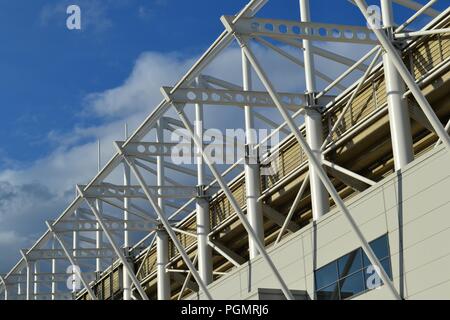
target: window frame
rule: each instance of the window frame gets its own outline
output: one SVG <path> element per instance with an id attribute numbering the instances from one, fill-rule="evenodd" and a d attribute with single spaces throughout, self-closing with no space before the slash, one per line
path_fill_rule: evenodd
<path id="1" fill-rule="evenodd" d="M 318 300 L 318 294 L 321 290 L 335 286 L 337 289 L 337 300 L 347 300 L 351 299 L 375 289 L 367 288 L 367 284 L 366 279 L 367 279 L 366 270 L 371 265 L 370 263 L 366 265 L 367 257 L 364 251 L 360 247 L 330 262 L 314 271 L 314 294 L 316 299 Z M 363 281 L 363 290 L 352 295 L 352 296 L 342 299 L 341 294 L 342 281 L 355 275 L 361 272 Z M 392 271 L 392 265 L 390 247 L 389 238 L 389 234 L 387 233 L 378 237 L 369 242 L 370 246 L 381 239 L 385 238 L 384 243 L 387 255 L 381 258 L 377 257 L 382 265 L 387 264 L 382 267 L 388 267 L 389 269 L 384 268 L 390 279 L 392 280 L 393 276 Z M 341 276 L 339 265 L 340 260 L 350 256 L 353 252 L 357 252 L 356 254 L 360 259 L 360 268 L 344 276 Z M 336 270 L 337 279 L 333 282 L 322 285 L 322 287 L 318 288 L 317 283 L 317 273 L 318 273 L 333 264 Z M 380 286 L 380 287 L 384 286 L 383 281 Z"/>

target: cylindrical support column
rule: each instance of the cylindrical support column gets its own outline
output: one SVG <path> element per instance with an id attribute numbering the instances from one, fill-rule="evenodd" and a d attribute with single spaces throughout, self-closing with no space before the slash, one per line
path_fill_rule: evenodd
<path id="1" fill-rule="evenodd" d="M 166 271 L 166 267 L 169 261 L 169 240 L 167 232 L 163 230 L 158 230 L 156 234 L 157 240 L 157 294 L 158 300 L 169 300 L 171 296 L 170 287 L 170 274 Z M 164 157 L 160 155 L 157 158 L 157 186 L 161 188 L 165 186 L 165 178 Z M 157 125 L 157 143 L 164 143 L 164 126 L 163 120 L 159 119 Z M 158 196 L 158 205 L 164 214 L 165 208 L 163 197 Z M 160 196 L 162 193 L 162 189 L 157 189 Z"/>
<path id="2" fill-rule="evenodd" d="M 164 230 L 159 230 L 156 232 L 157 258 L 157 296 L 158 300 L 168 300 L 171 298 L 170 279 L 170 274 L 166 271 L 166 267 L 169 261 L 169 238 L 167 232 Z"/>
<path id="3" fill-rule="evenodd" d="M 97 230 L 96 233 L 96 249 L 101 249 L 103 244 L 103 233 L 100 229 L 100 225 L 97 223 L 98 232 Z M 98 144 L 98 172 L 100 172 L 101 168 L 101 144 L 99 139 Z M 96 272 L 98 276 L 101 272 L 102 270 L 101 263 L 101 258 L 96 258 Z M 97 210 L 101 216 L 103 209 L 102 201 L 98 199 L 96 201 L 96 206 Z"/>
<path id="4" fill-rule="evenodd" d="M 18 280 L 17 287 L 17 295 L 19 300 L 23 299 L 22 298 L 22 294 L 23 290 L 22 283 L 19 281 Z M 23 273 L 23 271 L 20 271 L 20 275 L 24 274 Z"/>
<path id="5" fill-rule="evenodd" d="M 34 300 L 34 264 L 35 262 L 31 260 L 27 260 L 26 275 L 26 300 Z"/>
<path id="6" fill-rule="evenodd" d="M 383 59 L 386 87 L 387 98 L 389 114 L 391 137 L 395 170 L 399 170 L 403 168 L 409 163 L 414 160 L 413 146 L 410 119 L 407 101 L 403 97 L 405 90 L 405 85 L 400 75 L 392 62 L 389 58 L 389 54 L 385 53 Z M 393 9 L 391 0 L 381 0 L 381 6 L 383 18 L 383 25 L 387 32 L 389 38 L 392 39 L 392 31 L 394 26 Z"/>
<path id="7" fill-rule="evenodd" d="M 4 289 L 3 296 L 4 294 L 3 299 L 3 300 L 7 301 L 9 299 L 8 296 L 8 291 L 10 290 L 10 286 L 9 286 L 5 283 L 0 283 L 0 289 L 2 285 L 3 287 L 4 285 Z"/>
<path id="8" fill-rule="evenodd" d="M 304 57 L 306 89 L 309 93 L 315 93 L 316 89 L 315 66 L 314 57 L 312 50 L 312 45 L 310 40 L 304 39 L 303 42 L 303 47 Z M 300 0 L 300 18 L 301 22 L 307 22 L 305 23 L 311 22 L 310 7 L 309 0 Z"/>
<path id="9" fill-rule="evenodd" d="M 322 163 L 322 153 L 320 150 L 323 143 L 322 126 L 322 119 L 321 114 L 312 108 L 305 111 L 305 119 L 306 135 L 307 141 L 316 158 Z M 317 220 L 329 211 L 329 199 L 328 194 L 315 169 L 310 167 L 310 185 L 312 206 L 313 220 Z"/>
<path id="10" fill-rule="evenodd" d="M 130 199 L 126 197 L 124 199 L 124 208 L 126 209 L 123 213 L 123 217 L 125 222 L 124 237 L 124 249 L 127 253 L 126 256 L 129 257 L 129 253 L 128 253 L 130 245 L 129 236 L 129 231 L 127 230 L 127 226 L 126 222 L 129 220 L 129 215 L 127 210 L 129 207 L 129 203 Z M 126 269 L 123 267 L 123 300 L 131 300 L 131 288 L 132 282 Z M 128 187 L 131 183 L 130 168 L 126 162 L 124 162 L 124 185 Z M 126 125 L 125 130 L 125 139 L 128 140 L 128 130 Z"/>
<path id="11" fill-rule="evenodd" d="M 3 297 L 5 301 L 10 300 L 12 300 L 14 297 L 13 288 L 14 290 L 14 285 L 7 282 L 4 278 L 0 278 L 0 289 L 3 285 L 4 293 L 3 291 L 4 296 L 5 297 Z"/>
<path id="12" fill-rule="evenodd" d="M 245 175 L 247 214 L 248 219 L 251 226 L 255 232 L 259 240 L 264 244 L 264 232 L 263 221 L 262 204 L 257 200 L 261 196 L 260 171 L 260 167 L 257 152 L 254 147 L 257 143 L 257 135 L 254 126 L 254 116 L 252 106 L 244 106 L 245 118 L 246 146 L 246 157 L 244 167 Z M 246 91 L 252 90 L 251 67 L 244 53 L 242 51 L 243 90 Z M 251 260 L 259 254 L 255 241 L 249 236 L 249 256 Z"/>
<path id="13" fill-rule="evenodd" d="M 102 231 L 97 231 L 96 232 L 96 249 L 101 249 L 102 245 Z M 101 272 L 101 258 L 96 258 L 96 266 L 95 270 L 98 276 Z M 102 205 L 101 201 L 97 200 L 96 203 L 96 207 L 99 213 L 102 214 L 103 210 L 102 209 Z M 98 230 L 100 229 L 100 226 L 97 222 L 97 226 Z"/>
<path id="14" fill-rule="evenodd" d="M 38 277 L 39 277 L 40 268 L 39 261 L 35 261 L 34 266 L 34 279 L 33 288 L 34 300 L 38 300 L 39 289 L 39 285 L 38 281 L 39 281 Z"/>
<path id="15" fill-rule="evenodd" d="M 310 40 L 303 40 L 306 87 L 307 94 L 312 98 L 305 114 L 305 119 L 306 135 L 307 141 L 316 158 L 321 162 L 322 160 L 321 146 L 323 142 L 322 120 L 321 115 L 315 104 L 314 98 L 316 91 L 315 66 L 313 53 L 311 49 L 312 45 Z M 316 220 L 329 211 L 329 196 L 314 167 L 310 167 L 310 183 L 313 219 Z M 311 22 L 309 0 L 300 0 L 300 13 L 302 22 Z"/>
<path id="16" fill-rule="evenodd" d="M 162 189 L 160 188 L 164 187 L 165 183 L 165 173 L 164 160 L 164 156 L 158 154 L 157 159 L 157 186 L 159 187 L 158 192 L 158 205 L 164 213 L 165 207 L 163 198 L 159 196 L 162 194 Z M 156 134 L 157 142 L 163 144 L 164 142 L 164 124 L 162 119 L 160 119 L 157 123 L 157 130 Z"/>
<path id="17" fill-rule="evenodd" d="M 196 154 L 197 166 L 197 182 L 199 195 L 196 200 L 197 237 L 198 257 L 198 266 L 199 274 L 204 283 L 207 285 L 211 283 L 213 279 L 212 250 L 208 243 L 208 235 L 210 232 L 209 202 L 207 198 L 203 193 L 206 185 L 205 174 L 205 167 L 201 153 L 202 149 L 196 149 L 197 155 Z M 201 137 L 202 147 L 203 148 L 203 132 L 204 128 L 203 123 L 203 105 L 199 104 L 195 104 L 195 116 L 196 114 L 195 128 L 196 134 Z M 201 85 L 198 78 L 196 80 L 197 86 Z"/>
<path id="18" fill-rule="evenodd" d="M 73 232 L 73 236 L 72 243 L 73 251 L 72 256 L 76 259 L 78 255 L 79 241 L 79 231 L 75 230 Z M 72 293 L 75 294 L 78 290 L 78 289 L 76 285 L 76 281 L 72 281 Z M 74 211 L 74 220 L 77 221 L 79 220 L 79 215 L 77 211 Z M 72 276 L 73 278 L 71 279 L 74 279 L 75 274 L 75 270 L 73 269 L 77 266 L 72 266 L 72 272 L 73 272 Z"/>
<path id="19" fill-rule="evenodd" d="M 11 290 L 13 289 L 13 286 L 7 285 L 8 284 L 4 284 L 5 288 L 4 286 L 4 299 L 5 301 L 10 300 L 14 299 L 13 298 Z"/>
<path id="20" fill-rule="evenodd" d="M 56 259 L 52 259 L 51 262 L 51 269 L 52 277 L 51 288 L 52 300 L 56 300 L 57 286 L 57 282 L 55 278 L 55 274 L 57 273 L 57 268 Z M 56 241 L 53 237 L 52 244 L 52 249 L 55 250 L 56 248 Z"/>

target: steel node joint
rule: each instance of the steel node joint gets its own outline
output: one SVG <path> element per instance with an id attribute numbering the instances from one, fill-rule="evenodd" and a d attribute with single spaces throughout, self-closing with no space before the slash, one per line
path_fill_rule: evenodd
<path id="1" fill-rule="evenodd" d="M 178 115 L 183 114 L 184 109 L 184 105 L 177 103 L 171 102 L 171 103 Z"/>
<path id="2" fill-rule="evenodd" d="M 207 194 L 206 187 L 208 186 L 204 185 L 199 185 L 196 187 L 197 193 L 196 198 L 199 199 L 209 200 L 210 199 L 210 195 Z"/>
<path id="3" fill-rule="evenodd" d="M 318 106 L 316 95 L 317 97 L 317 92 L 308 92 L 305 94 L 307 101 L 307 107 L 317 107 L 317 104 Z"/>
<path id="4" fill-rule="evenodd" d="M 256 149 L 254 144 L 246 144 L 245 147 L 245 158 L 246 164 L 260 164 L 260 156 L 258 150 L 259 149 Z"/>
<path id="5" fill-rule="evenodd" d="M 226 30 L 229 34 L 235 35 L 235 30 L 232 19 L 230 16 L 221 16 L 221 18 L 220 19 Z"/>
<path id="6" fill-rule="evenodd" d="M 127 248 L 123 248 L 123 252 L 126 260 L 127 260 L 128 263 L 133 264 L 135 259 L 135 255 L 134 253 L 131 249 L 131 247 L 125 247 Z"/>
<path id="7" fill-rule="evenodd" d="M 248 42 L 251 37 L 247 35 L 241 34 L 243 33 L 238 33 L 232 20 L 233 20 L 232 17 L 228 16 L 221 16 L 221 21 L 225 27 L 227 32 L 235 37 L 241 49 L 245 48 L 246 47 Z"/>
<path id="8" fill-rule="evenodd" d="M 382 29 L 386 37 L 397 50 L 403 50 L 404 48 L 407 44 L 407 40 L 402 38 L 397 38 L 395 35 L 395 27 L 386 27 Z"/>
<path id="9" fill-rule="evenodd" d="M 323 113 L 325 110 L 324 104 L 325 98 L 329 98 L 328 96 L 321 98 L 323 99 L 317 98 L 319 92 L 306 92 L 305 95 L 306 100 L 305 113 L 307 113 L 311 111 L 316 112 Z"/>

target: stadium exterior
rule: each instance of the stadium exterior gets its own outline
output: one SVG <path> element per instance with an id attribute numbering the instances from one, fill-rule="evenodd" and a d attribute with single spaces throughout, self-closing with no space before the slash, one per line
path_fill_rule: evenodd
<path id="1" fill-rule="evenodd" d="M 48 230 L 31 248 L 22 250 L 22 258 L 9 273 L 0 278 L 0 291 L 6 300 L 206 299 L 450 299 L 450 248 L 446 245 L 450 236 L 449 196 L 450 184 L 450 94 L 450 7 L 441 13 L 433 9 L 434 0 L 422 5 L 410 0 L 380 0 L 381 21 L 363 0 L 342 1 L 342 8 L 356 5 L 371 27 L 334 25 L 311 22 L 309 0 L 300 0 L 300 22 L 255 17 L 268 0 L 253 0 L 235 16 L 223 16 L 224 31 L 204 54 L 175 86 L 162 88 L 163 100 L 133 134 L 124 141 L 115 142 L 117 153 L 88 185 L 78 185 L 76 198 L 55 221 L 46 221 Z M 206 108 L 216 108 L 218 118 L 222 109 L 241 108 L 246 133 L 245 156 L 224 170 L 213 163 L 204 138 Z M 278 92 L 250 42 L 269 48 L 273 54 L 293 63 L 305 77 L 306 93 Z M 235 40 L 242 50 L 242 86 L 206 72 L 207 68 Z M 182 127 L 195 144 L 192 165 L 174 164 L 172 157 L 176 144 L 168 140 L 168 135 Z M 320 41 L 371 47 L 358 61 L 321 47 Z M 282 134 L 283 140 L 266 150 L 262 147 L 266 141 L 255 141 L 252 133 L 257 121 L 273 129 L 272 135 Z M 315 67 L 315 56 L 348 67 L 346 71 L 335 79 Z M 394 23 L 393 2 L 417 12 L 399 26 Z M 408 27 L 422 15 L 432 16 L 433 20 L 419 31 L 408 31 Z M 259 110 L 277 110 L 284 123 L 278 123 Z M 256 75 L 265 90 L 255 92 L 252 73 Z M 298 49 L 298 57 L 290 53 L 288 46 Z M 356 81 L 348 87 L 344 80 L 353 77 Z"/>

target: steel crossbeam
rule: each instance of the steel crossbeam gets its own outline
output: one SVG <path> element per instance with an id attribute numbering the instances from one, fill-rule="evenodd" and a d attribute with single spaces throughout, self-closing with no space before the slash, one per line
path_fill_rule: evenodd
<path id="1" fill-rule="evenodd" d="M 82 259 L 103 258 L 112 259 L 117 258 L 112 249 L 104 248 L 96 249 L 98 248 L 79 248 L 72 251 L 78 259 Z M 28 259 L 33 260 L 42 260 L 61 259 L 65 260 L 66 256 L 63 249 L 37 249 L 27 252 Z"/>
<path id="2" fill-rule="evenodd" d="M 144 192 L 141 186 L 135 185 L 124 186 L 109 184 L 104 184 L 91 186 L 88 191 L 84 193 L 87 198 L 116 198 L 120 199 L 124 198 L 135 199 L 145 199 L 146 197 Z M 155 197 L 169 199 L 189 199 L 197 197 L 198 193 L 198 188 L 195 186 L 146 186 Z M 217 190 L 217 188 L 211 188 L 212 193 L 213 189 Z M 80 188 L 84 188 L 86 186 L 80 186 Z"/>
<path id="3" fill-rule="evenodd" d="M 104 222 L 108 229 L 112 231 L 147 231 L 149 232 L 155 230 L 155 223 L 150 221 L 131 220 L 115 219 L 104 219 Z M 101 230 L 96 220 L 86 220 L 64 220 L 55 225 L 54 229 L 59 233 L 64 233 L 76 231 L 80 232 L 99 231 Z"/>
<path id="4" fill-rule="evenodd" d="M 366 27 L 332 24 L 328 24 L 282 20 L 255 18 L 244 18 L 233 24 L 233 30 L 228 31 L 235 32 L 240 35 L 253 37 L 258 36 L 264 36 L 276 38 L 283 38 L 306 39 L 315 41 L 338 42 L 372 45 L 378 45 L 378 41 L 372 31 Z M 228 16 L 223 16 L 222 20 L 230 24 L 234 18 Z"/>

